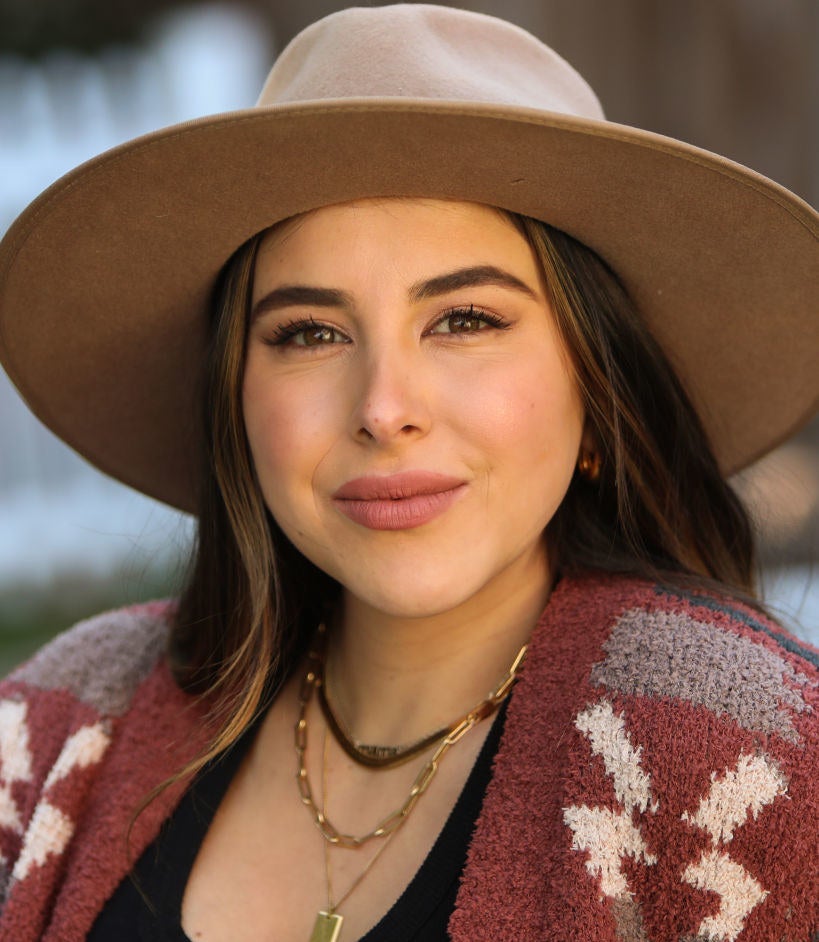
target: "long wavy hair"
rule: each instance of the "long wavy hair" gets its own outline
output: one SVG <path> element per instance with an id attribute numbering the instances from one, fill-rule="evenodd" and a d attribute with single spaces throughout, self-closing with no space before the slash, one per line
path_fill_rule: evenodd
<path id="1" fill-rule="evenodd" d="M 644 324 L 618 278 L 599 256 L 566 234 L 532 218 L 507 214 L 529 243 L 540 265 L 561 336 L 571 358 L 585 411 L 602 461 L 599 479 L 592 483 L 576 472 L 547 532 L 561 572 L 592 569 L 632 573 L 670 582 L 726 587 L 753 600 L 755 563 L 752 528 L 742 504 L 722 476 L 698 416 L 668 360 Z M 264 504 L 253 468 L 241 410 L 243 369 L 254 266 L 261 233 L 242 246 L 224 266 L 214 294 L 204 402 L 207 449 L 203 459 L 198 538 L 188 583 L 180 602 L 171 643 L 172 662 L 178 683 L 187 691 L 210 694 L 221 707 L 219 731 L 208 753 L 186 771 L 195 770 L 235 740 L 276 692 L 305 647 L 319 619 L 338 594 L 339 586 L 300 554 L 284 536 Z"/>

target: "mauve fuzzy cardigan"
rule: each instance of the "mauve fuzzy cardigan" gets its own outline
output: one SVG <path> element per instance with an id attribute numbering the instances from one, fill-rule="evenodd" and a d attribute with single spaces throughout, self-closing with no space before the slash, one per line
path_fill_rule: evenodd
<path id="1" fill-rule="evenodd" d="M 505 729 L 471 847 L 449 933 L 454 942 L 572 940 L 592 942 L 806 942 L 819 939 L 819 675 L 817 652 L 742 604 L 618 577 L 592 575 L 561 580 L 534 632 L 527 661 L 509 703 Z M 164 658 L 170 606 L 156 603 L 100 616 L 62 635 L 0 685 L 0 868 L 2 872 L 1 942 L 73 942 L 84 938 L 100 909 L 129 869 L 124 837 L 134 809 L 149 791 L 199 751 L 207 736 L 202 707 L 175 687 Z M 131 861 L 147 846 L 184 791 L 183 783 L 165 790 L 135 822 L 129 851 Z"/>

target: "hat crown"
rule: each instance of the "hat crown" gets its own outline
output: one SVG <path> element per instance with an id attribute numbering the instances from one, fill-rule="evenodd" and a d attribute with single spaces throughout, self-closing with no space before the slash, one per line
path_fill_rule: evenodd
<path id="1" fill-rule="evenodd" d="M 602 107 L 589 85 L 565 60 L 525 30 L 492 16 L 429 4 L 401 4 L 371 8 L 351 8 L 329 15 L 301 32 L 280 54 L 269 75 L 256 105 L 261 106 L 321 100 L 376 98 L 480 102 L 531 108 L 599 120 L 604 118 Z"/>

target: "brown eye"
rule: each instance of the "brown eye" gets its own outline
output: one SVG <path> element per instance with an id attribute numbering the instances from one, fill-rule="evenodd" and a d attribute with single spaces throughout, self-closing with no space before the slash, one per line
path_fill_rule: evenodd
<path id="1" fill-rule="evenodd" d="M 271 346 L 284 347 L 298 346 L 303 347 L 318 347 L 322 346 L 349 343 L 349 338 L 340 331 L 328 325 L 317 322 L 311 319 L 307 320 L 302 319 L 278 326 L 274 329 L 272 337 L 265 341 Z"/>
<path id="2" fill-rule="evenodd" d="M 456 314 L 449 317 L 450 332 L 456 332 L 471 331 L 479 329 L 486 323 L 473 314 Z"/>
<path id="3" fill-rule="evenodd" d="M 509 326 L 503 319 L 494 314 L 471 307 L 450 311 L 435 324 L 429 332 L 435 334 L 453 334 L 457 335 L 475 333 L 490 328 L 505 329 Z"/>
<path id="4" fill-rule="evenodd" d="M 304 329 L 293 336 L 293 341 L 296 345 L 313 346 L 325 344 L 330 344 L 345 341 L 339 332 L 325 325 L 316 325 L 311 327 Z"/>

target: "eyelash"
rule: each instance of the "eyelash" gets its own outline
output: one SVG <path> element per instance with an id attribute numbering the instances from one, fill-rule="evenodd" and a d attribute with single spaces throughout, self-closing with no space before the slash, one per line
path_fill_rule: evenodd
<path id="1" fill-rule="evenodd" d="M 326 328 L 337 334 L 344 335 L 338 329 L 325 324 L 310 317 L 294 319 L 283 324 L 274 326 L 270 337 L 266 338 L 264 342 L 271 346 L 297 345 L 290 343 L 296 336 L 306 330 Z M 453 317 L 474 318 L 490 327 L 501 330 L 509 329 L 511 325 L 499 315 L 470 305 L 466 307 L 456 307 L 447 311 L 433 324 L 433 328 Z M 461 334 L 450 332 L 452 336 L 462 336 L 480 332 L 480 328 L 476 330 L 465 331 Z M 436 333 L 431 327 L 425 334 Z M 325 346 L 326 344 L 305 345 L 302 346 Z"/>
<path id="2" fill-rule="evenodd" d="M 332 328 L 310 317 L 295 319 L 280 325 L 276 325 L 273 329 L 270 337 L 266 338 L 264 342 L 272 346 L 281 346 L 288 345 L 298 334 L 310 329 L 319 329 L 327 327 L 334 332 L 341 334 L 336 328 Z"/>
<path id="3" fill-rule="evenodd" d="M 447 311 L 437 320 L 433 326 L 435 326 L 451 318 L 460 316 L 467 318 L 474 318 L 483 323 L 496 329 L 505 330 L 511 326 L 504 318 L 497 314 L 481 309 L 476 309 L 474 305 L 470 305 L 465 307 L 456 307 Z M 477 331 L 465 331 L 469 334 L 479 332 Z"/>

